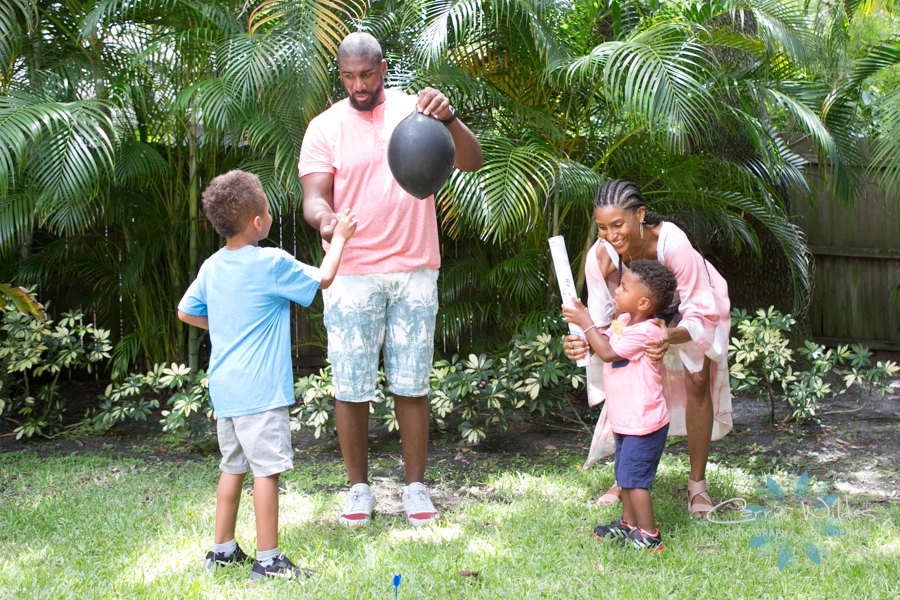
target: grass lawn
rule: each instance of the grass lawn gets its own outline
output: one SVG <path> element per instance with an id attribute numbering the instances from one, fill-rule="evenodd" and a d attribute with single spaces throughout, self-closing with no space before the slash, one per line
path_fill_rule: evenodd
<path id="1" fill-rule="evenodd" d="M 618 508 L 596 508 L 592 502 L 613 479 L 610 464 L 579 472 L 583 454 L 554 452 L 534 460 L 511 456 L 474 476 L 439 466 L 427 472 L 444 519 L 437 525 L 414 529 L 398 514 L 380 514 L 368 528 L 352 531 L 337 525 L 343 475 L 340 465 L 298 457 L 297 469 L 282 476 L 281 547 L 296 564 L 316 571 L 304 584 L 287 581 L 247 582 L 249 567 L 232 567 L 208 574 L 201 562 L 212 541 L 217 470 L 215 460 L 177 463 L 152 457 L 124 459 L 91 454 L 39 458 L 27 452 L 0 453 L 0 598 L 391 598 L 393 574 L 403 575 L 398 598 L 875 598 L 900 599 L 900 504 L 883 502 L 869 504 L 841 496 L 827 511 L 804 508 L 803 499 L 792 495 L 797 474 L 772 474 L 789 495 L 776 501 L 765 490 L 765 477 L 712 464 L 709 475 L 714 499 L 739 497 L 772 510 L 770 517 L 743 524 L 694 523 L 687 517 L 684 498 L 687 467 L 684 458 L 665 455 L 654 491 L 655 512 L 665 539 L 665 551 L 655 556 L 597 541 L 590 533 L 593 525 L 618 518 Z M 252 555 L 255 545 L 249 477 L 236 534 L 240 544 Z M 807 504 L 829 492 L 812 482 Z M 790 562 L 780 571 L 779 557 Z M 737 519 L 736 510 L 721 517 Z"/>

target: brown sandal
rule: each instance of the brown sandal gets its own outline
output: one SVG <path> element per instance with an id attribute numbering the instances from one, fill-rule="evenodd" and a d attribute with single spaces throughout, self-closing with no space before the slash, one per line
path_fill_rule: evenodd
<path id="1" fill-rule="evenodd" d="M 705 479 L 697 482 L 688 479 L 688 511 L 692 518 L 696 517 L 703 518 L 714 509 L 711 499 L 707 492 L 707 488 Z M 696 496 L 707 503 L 698 502 L 694 505 L 692 502 Z"/>
<path id="2" fill-rule="evenodd" d="M 612 506 L 620 502 L 621 488 L 614 484 L 611 488 L 598 499 L 596 503 L 599 506 Z"/>

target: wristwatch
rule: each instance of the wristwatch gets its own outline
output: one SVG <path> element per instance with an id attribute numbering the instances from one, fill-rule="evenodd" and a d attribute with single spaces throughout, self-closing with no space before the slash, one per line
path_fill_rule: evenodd
<path id="1" fill-rule="evenodd" d="M 451 111 L 451 115 L 445 120 L 440 121 L 446 126 L 448 126 L 454 122 L 457 118 L 457 111 L 452 105 L 449 107 Z"/>

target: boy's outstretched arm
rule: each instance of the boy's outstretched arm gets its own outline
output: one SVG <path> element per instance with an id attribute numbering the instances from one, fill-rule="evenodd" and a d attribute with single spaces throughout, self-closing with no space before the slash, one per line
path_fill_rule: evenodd
<path id="1" fill-rule="evenodd" d="M 573 303 L 575 305 L 570 307 L 563 304 L 562 309 L 564 320 L 568 323 L 573 323 L 580 326 L 586 332 L 585 336 L 592 349 L 599 358 L 605 362 L 613 362 L 623 360 L 612 349 L 609 343 L 609 339 L 604 335 L 595 327 L 588 311 L 579 299 L 573 297 Z"/>
<path id="2" fill-rule="evenodd" d="M 179 320 L 193 326 L 204 329 L 209 329 L 209 322 L 207 316 L 190 315 L 179 310 L 177 313 Z"/>
<path id="3" fill-rule="evenodd" d="M 322 262 L 320 269 L 321 278 L 320 289 L 325 289 L 329 287 L 333 281 L 339 266 L 343 249 L 346 242 L 355 233 L 357 226 L 356 216 L 347 209 L 340 214 L 334 227 L 331 239 L 331 245 Z"/>

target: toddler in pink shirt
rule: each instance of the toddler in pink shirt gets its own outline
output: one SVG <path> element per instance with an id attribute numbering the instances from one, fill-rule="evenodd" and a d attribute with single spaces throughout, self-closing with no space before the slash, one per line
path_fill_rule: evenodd
<path id="1" fill-rule="evenodd" d="M 595 527 L 594 534 L 600 541 L 608 538 L 653 552 L 663 551 L 662 537 L 655 524 L 650 491 L 665 444 L 669 425 L 669 415 L 662 392 L 663 388 L 659 368 L 645 354 L 647 339 L 660 339 L 663 330 L 654 316 L 671 304 L 677 285 L 674 273 L 660 261 L 636 260 L 631 263 L 615 292 L 615 308 L 620 316 L 602 331 L 593 323 L 587 310 L 578 299 L 573 299 L 573 307 L 562 306 L 565 321 L 581 326 L 593 352 L 604 361 L 604 378 L 608 416 L 616 440 L 615 471 L 616 480 L 622 491 L 622 518 L 609 524 Z"/>

